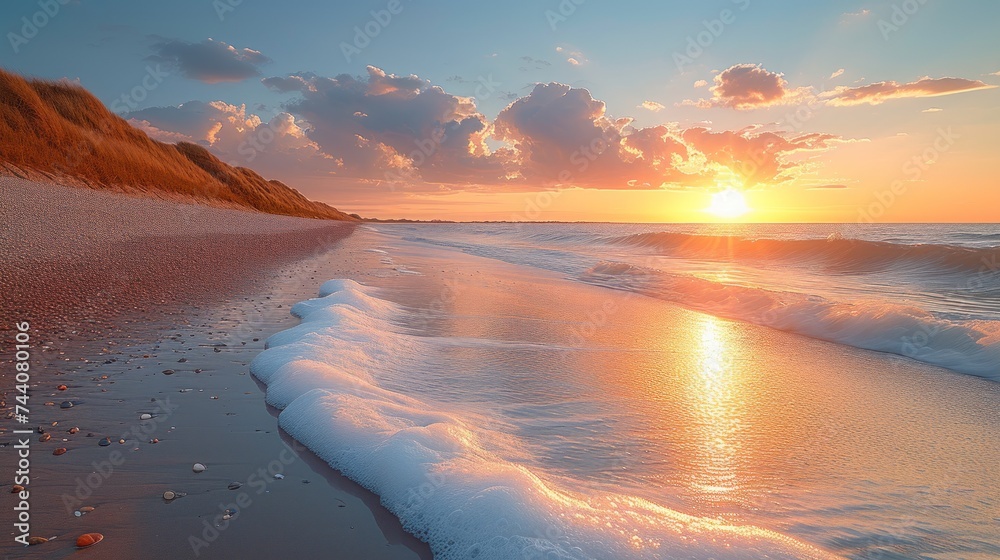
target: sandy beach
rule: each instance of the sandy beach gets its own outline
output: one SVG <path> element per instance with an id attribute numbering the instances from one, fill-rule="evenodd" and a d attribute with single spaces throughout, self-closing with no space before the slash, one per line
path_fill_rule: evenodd
<path id="1" fill-rule="evenodd" d="M 428 547 L 402 530 L 399 521 L 381 507 L 378 498 L 335 472 L 280 431 L 247 367 L 267 336 L 297 323 L 287 312 L 292 303 L 313 296 L 321 280 L 345 274 L 365 275 L 362 249 L 352 261 L 327 258 L 348 251 L 354 225 L 173 203 L 11 179 L 0 184 L 0 217 L 5 224 L 3 247 L 4 373 L 5 415 L 13 410 L 10 321 L 29 320 L 32 339 L 31 447 L 30 534 L 55 539 L 26 549 L 13 545 L 11 478 L 4 477 L 6 536 L 0 550 L 9 557 L 60 558 L 76 553 L 98 558 L 261 557 L 430 558 Z M 25 427 L 7 418 L 1 436 L 5 470 L 14 472 L 12 430 Z M 96 548 L 75 553 L 77 535 L 99 531 L 106 538 Z M 193 464 L 202 462 L 208 470 L 195 474 Z M 167 490 L 184 497 L 164 500 Z M 227 509 L 238 510 L 230 519 L 223 519 Z"/>

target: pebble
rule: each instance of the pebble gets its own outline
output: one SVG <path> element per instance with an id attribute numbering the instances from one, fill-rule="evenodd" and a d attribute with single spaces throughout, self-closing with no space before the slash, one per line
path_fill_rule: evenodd
<path id="1" fill-rule="evenodd" d="M 11 493 L 19 493 L 25 490 L 24 486 L 18 485 L 14 485 L 11 490 Z"/>
<path id="2" fill-rule="evenodd" d="M 51 439 L 51 434 L 46 434 L 48 433 L 44 434 L 39 438 L 39 442 L 45 442 Z"/>
<path id="3" fill-rule="evenodd" d="M 149 441 L 150 444 L 154 444 L 159 443 L 159 442 L 158 438 L 154 438 L 150 440 Z"/>
<path id="4" fill-rule="evenodd" d="M 203 464 L 199 463 L 195 463 L 192 468 L 193 472 L 198 473 L 203 472 L 208 468 Z"/>
<path id="5" fill-rule="evenodd" d="M 91 506 L 85 506 L 80 508 L 80 511 L 85 514 L 91 512 L 95 510 L 95 508 Z"/>
<path id="6" fill-rule="evenodd" d="M 59 447 L 61 448 L 58 448 L 53 451 L 53 455 L 57 455 L 56 456 L 64 454 L 68 451 L 67 450 L 66 448 Z"/>
<path id="7" fill-rule="evenodd" d="M 68 433 L 73 434 L 75 434 L 79 432 L 80 430 L 78 427 L 74 427 L 70 429 L 69 428 Z"/>
<path id="8" fill-rule="evenodd" d="M 234 490 L 239 489 L 242 485 L 241 483 L 237 482 L 233 482 L 228 485 L 228 489 L 230 490 Z"/>
<path id="9" fill-rule="evenodd" d="M 180 358 L 178 361 L 178 363 L 184 363 L 188 361 L 187 358 Z"/>
<path id="10" fill-rule="evenodd" d="M 96 544 L 100 542 L 104 539 L 103 535 L 99 533 L 87 533 L 77 538 L 76 545 L 79 548 L 85 548 Z"/>
<path id="11" fill-rule="evenodd" d="M 144 413 L 140 415 L 140 420 L 147 420 L 152 419 L 152 415 L 148 413 Z"/>
<path id="12" fill-rule="evenodd" d="M 165 491 L 162 498 L 169 501 L 174 499 L 177 497 L 175 492 L 171 491 Z"/>
<path id="13" fill-rule="evenodd" d="M 60 408 L 66 409 L 71 408 L 74 406 L 73 402 L 69 401 L 64 401 L 60 404 Z"/>
<path id="14" fill-rule="evenodd" d="M 28 544 L 31 545 L 35 545 L 42 544 L 48 541 L 48 539 L 43 537 L 33 536 L 35 537 L 30 537 L 28 540 Z"/>
<path id="15" fill-rule="evenodd" d="M 165 375 L 172 375 L 176 372 L 174 370 L 170 369 L 166 369 L 161 372 Z"/>
<path id="16" fill-rule="evenodd" d="M 60 391 L 64 391 L 68 389 L 69 388 L 65 385 L 58 385 L 57 389 Z"/>
<path id="17" fill-rule="evenodd" d="M 110 437 L 105 437 L 99 441 L 99 445 L 103 447 L 103 446 L 107 446 L 111 445 L 112 441 Z"/>
<path id="18" fill-rule="evenodd" d="M 274 479 L 281 480 L 285 478 L 285 476 L 284 475 L 280 473 L 276 473 L 275 475 L 274 473 Z"/>

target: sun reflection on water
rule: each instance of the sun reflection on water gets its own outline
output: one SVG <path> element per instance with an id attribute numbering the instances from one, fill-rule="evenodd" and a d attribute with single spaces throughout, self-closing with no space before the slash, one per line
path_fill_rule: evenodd
<path id="1" fill-rule="evenodd" d="M 693 352 L 696 358 L 688 389 L 692 405 L 694 440 L 694 473 L 691 487 L 705 500 L 711 502 L 737 502 L 740 488 L 738 468 L 740 451 L 741 411 L 740 382 L 729 331 L 717 318 L 702 315 L 699 322 L 692 325 L 695 337 Z"/>

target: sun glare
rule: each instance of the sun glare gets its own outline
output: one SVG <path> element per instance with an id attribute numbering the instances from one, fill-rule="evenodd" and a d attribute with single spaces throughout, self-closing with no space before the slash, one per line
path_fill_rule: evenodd
<path id="1" fill-rule="evenodd" d="M 722 218 L 735 218 L 743 215 L 750 211 L 750 209 L 742 192 L 732 188 L 727 189 L 713 194 L 707 212 Z"/>

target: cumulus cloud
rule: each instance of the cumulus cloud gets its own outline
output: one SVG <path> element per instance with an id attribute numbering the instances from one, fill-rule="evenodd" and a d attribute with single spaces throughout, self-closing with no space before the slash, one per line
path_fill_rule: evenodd
<path id="1" fill-rule="evenodd" d="M 147 58 L 168 65 L 186 77 L 208 83 L 229 82 L 237 82 L 260 75 L 259 67 L 271 60 L 260 52 L 248 48 L 238 49 L 221 41 L 216 41 L 210 38 L 198 43 L 194 43 L 171 39 L 160 40 L 152 46 L 153 54 Z"/>
<path id="2" fill-rule="evenodd" d="M 758 64 L 737 64 L 721 72 L 713 78 L 714 84 L 710 89 L 713 95 L 712 99 L 701 99 L 697 101 L 687 100 L 681 104 L 697 106 L 701 108 L 726 107 L 741 110 L 747 110 L 778 105 L 787 105 L 801 102 L 811 96 L 809 88 L 790 89 L 782 74 L 768 71 Z"/>
<path id="3" fill-rule="evenodd" d="M 124 115 L 132 125 L 143 130 L 152 138 L 167 142 L 185 141 L 198 144 L 210 149 L 223 160 L 233 165 L 250 167 L 269 176 L 289 178 L 301 173 L 325 174 L 339 166 L 338 162 L 320 150 L 318 145 L 307 137 L 308 125 L 298 120 L 291 114 L 282 112 L 266 122 L 256 115 L 248 113 L 245 105 L 234 105 L 219 101 L 209 102 L 191 101 L 177 106 L 147 108 Z"/>
<path id="4" fill-rule="evenodd" d="M 343 175 L 371 178 L 373 170 L 381 170 L 383 178 L 401 177 L 431 181 L 472 181 L 487 176 L 504 176 L 502 159 L 490 151 L 485 141 L 490 131 L 489 121 L 477 110 L 473 99 L 450 94 L 416 76 L 396 76 L 369 65 L 367 80 L 344 74 L 331 78 L 307 74 L 265 78 L 262 83 L 280 92 L 298 92 L 302 97 L 285 105 L 289 111 L 306 119 L 312 126 L 309 135 L 325 152 L 344 161 Z"/>
<path id="5" fill-rule="evenodd" d="M 827 100 L 828 104 L 836 106 L 848 106 L 864 104 L 877 105 L 891 99 L 933 97 L 993 88 L 998 86 L 986 84 L 982 81 L 948 77 L 942 78 L 932 78 L 926 77 L 914 82 L 901 84 L 894 81 L 884 81 L 858 87 L 839 87 L 829 92 L 825 92 L 820 96 Z"/>
<path id="6" fill-rule="evenodd" d="M 588 90 L 558 83 L 536 84 L 530 93 L 514 100 L 491 121 L 478 111 L 474 99 L 454 95 L 414 75 L 398 76 L 370 66 L 366 76 L 322 77 L 308 72 L 262 79 L 271 90 L 294 95 L 283 106 L 285 111 L 266 122 L 239 104 L 194 101 L 174 107 L 149 108 L 126 115 L 132 123 L 160 140 L 200 142 L 225 160 L 294 183 L 296 175 L 344 179 L 359 189 L 389 182 L 410 190 L 438 191 L 463 189 L 509 191 L 569 186 L 600 189 L 694 188 L 713 185 L 719 177 L 741 177 L 747 186 L 781 182 L 795 176 L 794 153 L 829 148 L 837 139 L 821 134 L 788 135 L 752 127 L 738 131 L 714 131 L 706 124 L 685 128 L 673 123 L 637 128 L 631 118 L 610 116 L 604 102 L 594 98 Z"/>
<path id="7" fill-rule="evenodd" d="M 664 109 L 666 107 L 662 104 L 654 101 L 644 100 L 638 107 L 654 112 L 658 112 Z"/>
<path id="8" fill-rule="evenodd" d="M 698 81 L 694 82 L 693 87 L 698 88 L 705 87 L 709 85 L 707 81 L 705 80 L 696 80 Z"/>
<path id="9" fill-rule="evenodd" d="M 586 56 L 580 51 L 569 47 L 557 46 L 555 51 L 563 55 L 568 63 L 574 66 L 580 66 L 589 62 Z"/>

